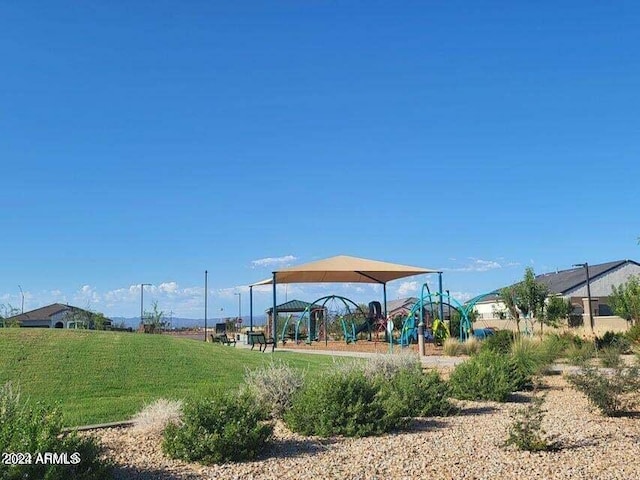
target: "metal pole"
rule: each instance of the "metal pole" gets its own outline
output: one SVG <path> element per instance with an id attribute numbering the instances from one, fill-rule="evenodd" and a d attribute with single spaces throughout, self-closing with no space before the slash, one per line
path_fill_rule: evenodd
<path id="1" fill-rule="evenodd" d="M 22 299 L 21 304 L 21 313 L 24 313 L 24 294 L 21 286 L 19 284 L 18 286 L 20 290 Z"/>
<path id="2" fill-rule="evenodd" d="M 205 270 L 205 295 L 204 316 L 204 340 L 206 343 L 207 339 L 207 328 L 208 324 L 207 323 L 208 319 L 207 318 L 208 296 L 208 272 L 209 271 Z"/>
<path id="3" fill-rule="evenodd" d="M 272 324 L 272 334 L 274 341 L 274 347 L 277 347 L 277 324 L 276 291 L 276 272 L 272 272 L 273 278 L 272 285 L 273 283 L 273 308 L 272 313 L 273 311 Z"/>
<path id="4" fill-rule="evenodd" d="M 589 316 L 591 331 L 593 334 L 594 330 L 594 322 L 592 308 L 591 297 L 590 284 L 589 269 L 587 261 L 586 263 L 585 261 L 584 266 L 586 271 L 587 291 L 588 300 L 589 306 Z"/>
<path id="5" fill-rule="evenodd" d="M 147 283 L 142 283 L 140 284 L 141 288 L 141 312 L 140 316 L 141 320 L 141 324 L 144 325 L 143 298 L 144 286 L 150 286 L 153 284 Z"/>
<path id="6" fill-rule="evenodd" d="M 249 289 L 250 309 L 250 332 L 253 332 L 253 286 L 250 286 Z"/>
<path id="7" fill-rule="evenodd" d="M 440 321 L 444 323 L 444 313 L 443 294 L 442 273 L 443 272 L 438 272 L 439 278 L 439 291 L 440 307 L 439 305 Z"/>

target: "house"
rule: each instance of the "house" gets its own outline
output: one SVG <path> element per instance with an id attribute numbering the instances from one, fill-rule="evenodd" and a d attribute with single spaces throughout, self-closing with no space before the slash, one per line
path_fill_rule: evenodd
<path id="1" fill-rule="evenodd" d="M 640 264 L 632 260 L 620 260 L 589 266 L 589 284 L 591 296 L 591 309 L 593 317 L 600 317 L 601 323 L 614 329 L 626 329 L 626 321 L 615 316 L 608 302 L 613 286 L 618 287 L 626 282 L 630 276 L 636 275 L 640 276 Z M 589 311 L 589 301 L 587 291 L 586 269 L 581 266 L 565 270 L 547 273 L 536 276 L 536 281 L 548 287 L 550 296 L 560 296 L 571 301 L 574 308 L 574 314 L 581 315 L 586 319 Z M 506 307 L 494 293 L 476 304 L 479 320 L 507 320 L 508 313 Z"/>
<path id="2" fill-rule="evenodd" d="M 19 322 L 21 328 L 87 328 L 91 329 L 95 328 L 94 319 L 99 314 L 73 306 L 56 303 L 4 319 L 7 324 Z M 111 324 L 111 320 L 105 319 L 105 328 L 110 328 Z"/>

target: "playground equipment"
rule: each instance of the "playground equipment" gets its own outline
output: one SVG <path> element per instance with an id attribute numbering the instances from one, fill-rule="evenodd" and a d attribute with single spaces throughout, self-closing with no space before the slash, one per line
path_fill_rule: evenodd
<path id="1" fill-rule="evenodd" d="M 328 330 L 331 325 L 341 325 L 345 340 L 355 338 L 363 329 L 363 325 L 368 321 L 366 313 L 354 302 L 348 298 L 336 295 L 329 295 L 316 300 L 307 307 L 296 320 L 292 339 L 297 342 L 304 340 L 308 343 L 315 341 L 328 340 Z M 284 343 L 289 325 L 289 319 L 287 319 L 280 338 Z"/>
<path id="2" fill-rule="evenodd" d="M 370 342 L 372 332 L 374 332 L 378 335 L 386 329 L 386 320 L 382 313 L 382 307 L 379 301 L 373 301 L 368 304 L 369 311 L 364 322 L 362 322 L 357 328 L 353 320 L 349 323 L 343 317 L 341 321 L 343 329 L 344 338 L 347 343 L 355 343 L 360 333 L 367 331 Z M 350 325 L 350 330 L 347 326 Z"/>
<path id="3" fill-rule="evenodd" d="M 496 291 L 483 294 L 475 297 L 463 305 L 449 294 L 443 294 L 439 292 L 431 293 L 427 284 L 423 284 L 420 297 L 407 316 L 404 321 L 399 342 L 402 346 L 406 346 L 417 341 L 418 326 L 421 322 L 425 327 L 425 338 L 429 339 L 428 334 L 437 341 L 442 341 L 451 334 L 442 319 L 436 316 L 434 307 L 441 304 L 448 305 L 449 314 L 452 309 L 457 311 L 460 317 L 459 338 L 462 342 L 474 334 L 471 319 L 471 315 L 477 303 L 489 295 L 494 295 Z M 477 336 L 483 338 L 491 333 L 483 329 Z"/>

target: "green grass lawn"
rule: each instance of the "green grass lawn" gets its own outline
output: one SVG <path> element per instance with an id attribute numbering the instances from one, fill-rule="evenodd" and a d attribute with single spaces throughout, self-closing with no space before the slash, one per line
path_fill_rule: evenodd
<path id="1" fill-rule="evenodd" d="M 9 381 L 20 387 L 21 393 L 31 401 L 42 401 L 48 404 L 58 404 L 64 413 L 64 425 L 73 426 L 123 420 L 128 419 L 146 404 L 160 397 L 174 399 L 205 395 L 216 387 L 235 388 L 241 383 L 246 368 L 255 368 L 274 358 L 282 359 L 297 367 L 306 368 L 312 373 L 332 363 L 331 357 L 283 352 L 271 354 L 163 335 L 150 335 L 121 332 L 105 332 L 73 330 L 27 329 L 0 329 L 0 384 Z"/>

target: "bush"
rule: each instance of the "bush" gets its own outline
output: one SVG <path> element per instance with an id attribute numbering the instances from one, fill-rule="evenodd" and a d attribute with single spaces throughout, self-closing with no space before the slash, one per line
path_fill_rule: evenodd
<path id="1" fill-rule="evenodd" d="M 154 402 L 146 406 L 132 418 L 133 425 L 133 429 L 139 432 L 147 434 L 158 435 L 162 434 L 167 425 L 171 423 L 177 424 L 181 423 L 182 405 L 182 401 L 172 401 L 165 399 L 159 399 Z"/>
<path id="2" fill-rule="evenodd" d="M 545 435 L 546 433 L 542 428 L 542 423 L 545 411 L 542 407 L 544 401 L 544 397 L 533 396 L 531 404 L 519 409 L 511 416 L 513 421 L 509 428 L 509 436 L 504 445 L 512 445 L 521 450 L 533 452 L 544 451 L 548 451 L 556 448 L 556 445 L 548 440 Z"/>
<path id="3" fill-rule="evenodd" d="M 316 435 L 324 437 L 339 435 L 359 437 L 382 434 L 403 424 L 398 412 L 386 412 L 380 390 L 381 381 L 373 381 L 366 377 L 362 371 L 354 369 L 350 371 L 332 371 L 306 383 L 304 387 L 294 397 L 291 409 L 285 413 L 284 420 L 290 429 L 304 435 Z"/>
<path id="4" fill-rule="evenodd" d="M 538 348 L 541 359 L 545 364 L 549 364 L 561 357 L 571 341 L 569 340 L 565 340 L 563 337 L 556 334 L 545 335 Z"/>
<path id="5" fill-rule="evenodd" d="M 480 350 L 482 345 L 479 339 L 473 336 L 466 339 L 462 344 L 462 353 L 471 356 L 477 354 Z"/>
<path id="6" fill-rule="evenodd" d="M 514 333 L 508 330 L 498 330 L 495 334 L 490 336 L 485 339 L 482 346 L 482 350 L 487 350 L 491 351 L 495 353 L 508 354 L 511 350 L 511 346 L 515 339 Z"/>
<path id="7" fill-rule="evenodd" d="M 462 354 L 462 345 L 458 338 L 450 337 L 444 341 L 443 346 L 443 354 L 447 356 L 458 356 Z"/>
<path id="8" fill-rule="evenodd" d="M 292 367 L 280 360 L 281 361 L 273 361 L 267 365 L 257 369 L 245 372 L 245 387 L 257 400 L 260 405 L 265 408 L 273 418 L 281 418 L 283 413 L 291 406 L 293 395 L 302 387 L 304 380 L 304 376 L 302 372 Z"/>
<path id="9" fill-rule="evenodd" d="M 602 366 L 608 368 L 614 368 L 622 366 L 621 352 L 619 348 L 615 346 L 608 346 L 608 347 L 601 349 L 598 353 Z"/>
<path id="10" fill-rule="evenodd" d="M 392 378 L 396 375 L 401 372 L 421 370 L 422 366 L 419 356 L 413 352 L 390 355 L 384 354 L 377 355 L 369 359 L 366 363 L 362 364 L 358 363 L 357 365 L 362 365 L 362 370 L 367 378 L 371 379 L 380 376 L 388 380 Z"/>
<path id="11" fill-rule="evenodd" d="M 515 370 L 516 375 L 515 380 L 515 390 L 519 390 L 531 387 L 533 377 L 541 373 L 544 368 L 548 365 L 548 358 L 542 348 L 542 343 L 537 340 L 521 337 L 513 342 L 511 352 L 511 362 Z"/>
<path id="12" fill-rule="evenodd" d="M 163 449 L 170 457 L 190 461 L 196 461 L 207 464 L 254 459 L 265 447 L 273 431 L 273 425 L 262 422 L 266 417 L 264 410 L 258 405 L 256 399 L 247 392 L 216 392 L 212 398 L 193 401 L 186 403 L 183 409 L 183 425 L 169 424 L 164 431 Z"/>
<path id="13" fill-rule="evenodd" d="M 605 416 L 622 416 L 628 413 L 637 403 L 638 390 L 640 386 L 640 368 L 636 366 L 628 368 L 617 366 L 611 376 L 592 367 L 584 368 L 582 373 L 568 376 L 569 381 L 587 396 L 590 402 L 599 409 Z"/>
<path id="14" fill-rule="evenodd" d="M 522 382 L 517 371 L 508 357 L 489 350 L 484 350 L 477 355 L 457 366 L 452 373 L 449 381 L 452 393 L 455 398 L 466 400 L 482 400 L 505 401 L 511 392 L 515 390 L 517 385 Z"/>
<path id="15" fill-rule="evenodd" d="M 636 344 L 640 344 L 640 322 L 636 322 L 625 334 L 628 339 L 633 343 Z"/>
<path id="16" fill-rule="evenodd" d="M 380 394 L 383 399 L 383 406 L 389 416 L 395 418 L 438 416 L 445 416 L 453 414 L 456 409 L 448 400 L 449 392 L 449 387 L 441 378 L 439 374 L 434 371 L 424 374 L 419 370 L 400 372 L 389 381 L 380 384 Z"/>
<path id="17" fill-rule="evenodd" d="M 574 344 L 569 346 L 569 347 L 566 351 L 567 358 L 570 364 L 580 366 L 586 365 L 588 361 L 594 357 L 596 352 L 595 347 L 592 343 L 584 342 L 580 345 Z"/>
<path id="18" fill-rule="evenodd" d="M 630 353 L 631 349 L 631 342 L 627 336 L 623 333 L 619 332 L 615 333 L 611 331 L 607 331 L 602 337 L 596 337 L 595 343 L 598 350 L 599 350 L 611 347 L 615 348 L 621 353 Z"/>
<path id="19" fill-rule="evenodd" d="M 96 441 L 89 437 L 79 438 L 76 433 L 62 434 L 62 416 L 58 410 L 49 408 L 40 403 L 30 406 L 21 400 L 19 392 L 14 391 L 10 383 L 6 383 L 0 390 L 0 452 L 6 453 L 15 452 L 29 453 L 33 456 L 31 465 L 3 465 L 4 471 L 0 470 L 0 477 L 4 480 L 23 479 L 42 479 L 53 480 L 72 479 L 87 480 L 111 478 L 111 466 L 105 461 L 100 459 L 101 449 Z M 35 462 L 39 453 L 50 452 L 58 454 L 67 454 L 67 459 L 71 464 L 77 459 L 79 463 L 66 465 L 49 465 Z"/>

